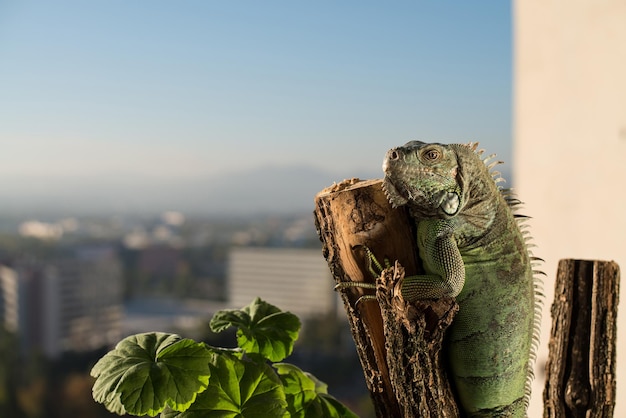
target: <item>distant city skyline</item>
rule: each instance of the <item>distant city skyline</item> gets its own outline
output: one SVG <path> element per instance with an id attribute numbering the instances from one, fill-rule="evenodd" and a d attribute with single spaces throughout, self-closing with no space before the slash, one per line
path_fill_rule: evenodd
<path id="1" fill-rule="evenodd" d="M 271 167 L 288 172 L 300 166 L 309 175 L 327 173 L 318 183 L 378 173 L 385 150 L 413 139 L 453 142 L 479 141 L 489 153 L 495 152 L 511 166 L 511 2 L 491 1 L 472 4 L 453 2 L 398 2 L 391 5 L 357 1 L 304 3 L 188 1 L 183 4 L 160 1 L 142 2 L 22 2 L 10 0 L 0 3 L 0 202 L 0 209 L 20 210 L 35 205 L 75 208 L 78 200 L 91 209 L 98 206 L 145 210 L 156 201 L 173 202 L 155 210 L 178 209 L 176 191 L 183 185 L 262 172 Z M 309 197 L 293 204 L 302 208 L 309 204 Z M 297 182 L 280 186 L 293 190 Z M 212 210 L 209 200 L 203 208 Z"/>

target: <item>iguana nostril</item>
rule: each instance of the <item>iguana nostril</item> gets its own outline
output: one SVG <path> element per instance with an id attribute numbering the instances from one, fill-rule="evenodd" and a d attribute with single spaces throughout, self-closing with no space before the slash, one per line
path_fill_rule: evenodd
<path id="1" fill-rule="evenodd" d="M 399 159 L 399 153 L 395 150 L 391 150 L 389 156 L 389 157 L 391 160 L 395 160 Z"/>

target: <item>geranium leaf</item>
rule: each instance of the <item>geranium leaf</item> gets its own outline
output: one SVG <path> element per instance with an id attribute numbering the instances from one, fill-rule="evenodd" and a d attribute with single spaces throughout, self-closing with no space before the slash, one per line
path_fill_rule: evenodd
<path id="1" fill-rule="evenodd" d="M 91 371 L 91 375 L 96 378 L 93 388 L 93 396 L 96 401 L 104 404 L 110 411 L 120 414 L 144 415 L 155 416 L 167 405 L 175 410 L 184 411 L 195 401 L 197 395 L 207 388 L 210 375 L 209 363 L 214 356 L 203 344 L 187 339 L 181 339 L 178 335 L 162 333 L 147 333 L 130 336 L 121 341 L 117 346 L 98 361 Z"/>
<path id="2" fill-rule="evenodd" d="M 211 329 L 215 332 L 219 332 L 231 326 L 237 327 L 237 342 L 239 347 L 248 353 L 258 353 L 273 362 L 281 361 L 292 353 L 294 343 L 297 339 L 301 324 L 298 317 L 289 312 L 283 312 L 278 308 L 258 298 L 249 305 L 239 310 L 224 310 L 216 313 L 210 323 Z"/>
<path id="3" fill-rule="evenodd" d="M 327 394 L 327 385 L 319 380 L 309 373 L 303 371 L 294 365 L 286 363 L 276 363 L 274 365 L 284 385 L 288 407 L 291 418 L 358 418 L 358 416 L 351 411 L 344 405 L 334 398 Z"/>
<path id="4" fill-rule="evenodd" d="M 221 354 L 216 356 L 214 362 L 211 366 L 212 372 L 207 390 L 200 394 L 193 405 L 184 412 L 177 412 L 168 408 L 161 414 L 162 418 L 280 418 L 289 416 L 286 407 L 285 395 L 281 381 L 272 369 L 267 364 L 241 360 L 234 356 Z"/>

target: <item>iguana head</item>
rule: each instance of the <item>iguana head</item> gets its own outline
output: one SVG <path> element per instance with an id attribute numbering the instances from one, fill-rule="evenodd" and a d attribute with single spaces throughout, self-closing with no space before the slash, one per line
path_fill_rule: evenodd
<path id="1" fill-rule="evenodd" d="M 426 143 L 419 141 L 411 141 L 403 146 L 391 149 L 387 152 L 383 164 L 384 177 L 383 188 L 391 204 L 395 207 L 406 205 L 413 213 L 428 217 L 452 217 L 458 213 L 463 203 L 463 197 L 458 172 L 459 165 L 456 152 L 450 146 L 436 143 Z"/>

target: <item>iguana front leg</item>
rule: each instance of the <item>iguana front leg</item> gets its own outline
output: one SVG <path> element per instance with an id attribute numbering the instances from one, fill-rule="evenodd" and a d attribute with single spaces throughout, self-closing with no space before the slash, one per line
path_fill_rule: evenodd
<path id="1" fill-rule="evenodd" d="M 437 299 L 443 297 L 456 297 L 462 290 L 465 279 L 465 266 L 453 234 L 454 229 L 451 220 L 426 219 L 418 222 L 417 241 L 421 259 L 426 274 L 406 277 L 402 285 L 401 294 L 406 300 L 413 301 L 420 299 Z"/>
<path id="2" fill-rule="evenodd" d="M 462 290 L 465 279 L 465 266 L 453 234 L 454 228 L 451 220 L 423 220 L 418 223 L 417 239 L 420 256 L 422 260 L 425 274 L 409 276 L 404 279 L 401 289 L 402 297 L 410 302 L 421 299 L 437 299 L 443 297 L 456 297 Z M 374 277 L 379 277 L 383 270 L 383 266 L 366 246 L 362 246 L 366 252 L 369 270 Z M 335 290 L 353 287 L 376 289 L 375 283 L 353 282 L 344 282 L 336 285 Z M 374 295 L 364 295 L 358 301 L 375 299 Z M 389 260 L 385 259 L 385 267 L 390 267 Z"/>

